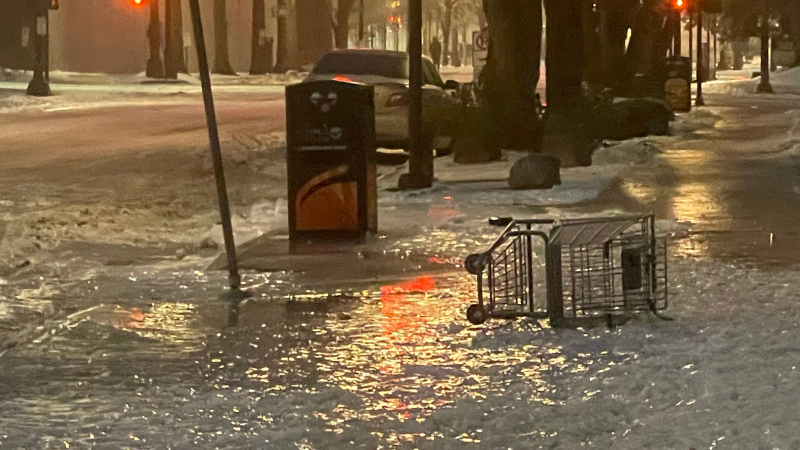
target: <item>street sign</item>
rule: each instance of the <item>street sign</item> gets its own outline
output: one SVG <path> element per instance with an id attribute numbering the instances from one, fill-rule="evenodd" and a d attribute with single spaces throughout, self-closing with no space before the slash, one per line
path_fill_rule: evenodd
<path id="1" fill-rule="evenodd" d="M 472 58 L 474 71 L 473 76 L 474 81 L 477 81 L 488 57 L 489 39 L 488 31 L 484 30 L 485 31 L 477 31 L 473 32 L 473 38 L 472 49 L 473 53 Z"/>

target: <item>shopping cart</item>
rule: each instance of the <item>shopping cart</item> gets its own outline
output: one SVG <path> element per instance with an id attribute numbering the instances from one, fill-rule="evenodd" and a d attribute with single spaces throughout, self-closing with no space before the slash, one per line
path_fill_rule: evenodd
<path id="1" fill-rule="evenodd" d="M 468 256 L 465 261 L 466 270 L 478 278 L 478 302 L 467 309 L 467 319 L 475 325 L 494 317 L 521 317 L 549 318 L 551 326 L 569 326 L 602 320 L 611 321 L 613 317 L 647 311 L 658 314 L 668 306 L 666 240 L 655 236 L 653 215 L 583 219 L 556 220 L 546 219 L 520 220 L 492 218 L 489 223 L 506 227 L 488 251 Z"/>

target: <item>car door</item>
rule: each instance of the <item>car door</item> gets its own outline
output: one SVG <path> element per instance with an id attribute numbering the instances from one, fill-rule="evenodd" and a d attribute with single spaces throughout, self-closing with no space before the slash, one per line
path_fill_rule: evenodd
<path id="1" fill-rule="evenodd" d="M 454 114 L 456 106 L 456 101 L 452 94 L 444 89 L 444 83 L 438 73 L 433 63 L 426 59 L 423 59 L 423 75 L 424 79 L 423 94 L 423 119 L 427 126 L 431 126 L 440 135 L 443 133 L 449 138 L 448 128 Z"/>

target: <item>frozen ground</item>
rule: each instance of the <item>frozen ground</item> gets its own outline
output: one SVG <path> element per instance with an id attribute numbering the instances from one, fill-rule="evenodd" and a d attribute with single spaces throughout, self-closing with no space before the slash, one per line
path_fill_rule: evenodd
<path id="1" fill-rule="evenodd" d="M 797 208 L 795 144 L 800 105 L 784 99 L 740 102 L 711 96 L 712 108 L 681 116 L 673 128 L 679 136 L 610 143 L 594 155 L 596 167 L 564 172 L 564 185 L 550 192 L 514 194 L 499 187 L 516 154 L 497 164 L 458 168 L 446 159 L 437 160 L 438 185 L 414 196 L 391 191 L 398 168 L 381 168 L 381 262 L 405 267 L 394 280 L 377 281 L 342 266 L 332 280 L 299 273 L 246 273 L 246 286 L 254 296 L 236 309 L 219 299 L 226 273 L 205 270 L 219 252 L 213 182 L 204 145 L 95 157 L 92 161 L 63 159 L 33 167 L 3 168 L 0 189 L 0 448 L 465 448 L 675 448 L 798 448 L 795 414 L 798 319 L 794 212 Z M 484 223 L 487 216 L 619 214 L 655 210 L 661 231 L 671 235 L 671 323 L 644 317 L 614 329 L 556 330 L 524 320 L 469 327 L 463 312 L 475 299 L 475 283 L 460 266 L 461 257 L 488 246 L 498 231 Z M 239 242 L 259 233 L 285 233 L 285 172 L 281 133 L 226 137 L 225 159 Z"/>

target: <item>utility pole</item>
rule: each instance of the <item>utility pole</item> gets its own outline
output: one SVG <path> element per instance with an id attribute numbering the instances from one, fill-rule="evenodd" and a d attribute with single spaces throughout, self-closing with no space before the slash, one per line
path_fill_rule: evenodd
<path id="1" fill-rule="evenodd" d="M 289 69 L 288 64 L 287 22 L 287 18 L 288 12 L 286 4 L 286 0 L 277 0 L 277 41 L 276 64 L 274 68 L 274 73 L 284 73 Z"/>
<path id="2" fill-rule="evenodd" d="M 147 78 L 164 78 L 164 69 L 160 54 L 161 40 L 161 35 L 158 0 L 149 0 L 150 15 L 150 19 L 147 32 L 149 43 L 150 57 L 147 63 L 146 74 Z"/>
<path id="3" fill-rule="evenodd" d="M 46 48 L 49 42 L 48 16 L 49 12 L 48 6 L 48 2 L 36 1 L 36 18 L 35 55 L 33 77 L 28 86 L 26 91 L 27 95 L 34 96 L 51 96 L 51 91 L 48 82 L 45 78 L 45 72 L 49 64 L 45 61 L 49 52 Z"/>
<path id="4" fill-rule="evenodd" d="M 698 17 L 697 32 L 697 92 L 695 104 L 697 106 L 705 106 L 702 89 L 703 79 L 702 69 L 703 65 L 704 56 L 702 39 L 703 37 L 703 14 L 701 2 L 702 1 L 698 0 L 696 4 Z"/>
<path id="5" fill-rule="evenodd" d="M 767 0 L 763 0 L 762 4 L 763 8 L 761 22 L 761 81 L 757 88 L 757 93 L 773 93 L 773 89 L 770 80 L 770 59 L 769 54 L 770 50 L 769 46 L 770 36 L 770 17 Z"/>
<path id="6" fill-rule="evenodd" d="M 399 183 L 400 189 L 421 189 L 431 187 L 433 179 L 433 158 L 432 149 L 425 145 L 426 141 L 423 135 L 422 112 L 422 84 L 423 80 L 422 67 L 422 0 L 409 0 L 409 39 L 408 43 L 409 63 L 409 90 L 410 100 L 408 112 L 409 140 L 409 173 L 401 176 Z"/>

